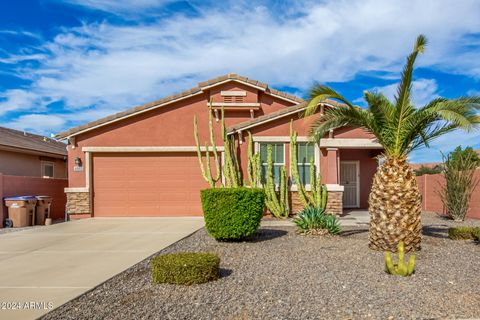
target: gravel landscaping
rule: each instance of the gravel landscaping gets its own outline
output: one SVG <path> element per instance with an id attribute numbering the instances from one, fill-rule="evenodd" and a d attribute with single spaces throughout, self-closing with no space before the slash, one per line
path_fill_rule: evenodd
<path id="1" fill-rule="evenodd" d="M 365 227 L 348 228 L 339 236 L 314 237 L 297 235 L 293 227 L 263 227 L 250 241 L 234 243 L 218 242 L 209 237 L 203 229 L 160 252 L 198 251 L 215 252 L 221 257 L 222 278 L 218 281 L 188 287 L 171 285 L 157 285 L 152 283 L 149 264 L 150 259 L 143 261 L 87 293 L 47 314 L 43 319 L 138 319 L 142 318 L 163 319 L 364 319 L 437 319 L 480 318 L 480 246 L 472 241 L 454 241 L 447 238 L 447 227 L 462 225 L 480 225 L 480 221 L 457 223 L 432 215 L 424 215 L 423 249 L 417 255 L 416 273 L 408 278 L 390 276 L 384 272 L 384 253 L 368 250 L 368 231 Z"/>

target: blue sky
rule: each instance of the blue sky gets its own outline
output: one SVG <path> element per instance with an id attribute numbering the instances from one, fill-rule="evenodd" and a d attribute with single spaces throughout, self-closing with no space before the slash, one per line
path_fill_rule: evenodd
<path id="1" fill-rule="evenodd" d="M 414 102 L 421 105 L 435 97 L 454 97 L 480 93 L 480 1 L 459 0 L 387 1 L 380 0 L 256 1 L 82 0 L 21 0 L 17 1 L 0 1 L 0 125 L 47 135 L 195 86 L 197 82 L 230 72 L 234 72 L 268 83 L 273 87 L 304 97 L 308 89 L 314 82 L 327 83 L 361 106 L 363 90 L 379 90 L 392 98 L 406 56 L 418 34 L 426 34 L 430 41 L 426 53 L 418 59 L 414 82 Z M 412 162 L 439 161 L 440 151 L 447 152 L 461 144 L 480 148 L 480 133 L 454 132 L 437 140 L 430 148 L 415 152 L 411 157 Z"/>

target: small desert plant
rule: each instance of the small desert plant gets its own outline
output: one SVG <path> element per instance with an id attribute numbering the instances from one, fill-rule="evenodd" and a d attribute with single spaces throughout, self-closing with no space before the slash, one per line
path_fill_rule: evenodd
<path id="1" fill-rule="evenodd" d="M 444 158 L 444 168 L 443 173 L 445 180 L 445 185 L 441 187 L 440 195 L 443 203 L 447 210 L 447 214 L 454 220 L 459 221 L 463 221 L 468 211 L 472 193 L 479 182 L 479 179 L 475 177 L 476 170 L 480 163 L 478 156 L 471 148 L 462 149 L 461 147 L 457 147 L 454 151 Z"/>
<path id="2" fill-rule="evenodd" d="M 385 268 L 386 272 L 393 275 L 408 276 L 414 273 L 415 267 L 415 255 L 411 254 L 408 261 L 408 265 L 404 261 L 404 244 L 401 240 L 398 245 L 398 263 L 394 265 L 390 252 L 387 251 L 385 255 Z"/>
<path id="3" fill-rule="evenodd" d="M 436 165 L 432 167 L 424 166 L 426 165 L 421 165 L 419 168 L 414 170 L 415 175 L 417 176 L 421 176 L 427 174 L 436 174 L 441 173 L 443 169 L 442 165 Z"/>
<path id="4" fill-rule="evenodd" d="M 208 233 L 217 240 L 240 240 L 255 233 L 259 226 L 263 213 L 265 205 L 265 195 L 263 189 L 240 187 L 242 188 L 212 188 L 201 191 L 201 199 L 205 222 Z"/>
<path id="5" fill-rule="evenodd" d="M 324 234 L 328 233 L 334 235 L 335 235 L 341 232 L 341 228 L 338 219 L 335 215 L 325 213 L 325 210 L 315 207 L 307 207 L 299 213 L 296 216 L 293 221 L 296 225 L 300 233 L 307 234 Z"/>
<path id="6" fill-rule="evenodd" d="M 476 228 L 476 230 L 474 230 L 473 235 L 474 239 L 478 244 L 480 241 L 480 228 Z"/>
<path id="7" fill-rule="evenodd" d="M 463 227 L 452 227 L 448 229 L 448 237 L 453 240 L 476 240 L 480 234 L 480 227 L 473 227 L 465 226 Z"/>
<path id="8" fill-rule="evenodd" d="M 198 284 L 216 280 L 220 277 L 219 267 L 220 259 L 215 253 L 183 252 L 162 255 L 153 258 L 151 262 L 152 279 L 156 283 L 163 283 L 187 285 Z"/>

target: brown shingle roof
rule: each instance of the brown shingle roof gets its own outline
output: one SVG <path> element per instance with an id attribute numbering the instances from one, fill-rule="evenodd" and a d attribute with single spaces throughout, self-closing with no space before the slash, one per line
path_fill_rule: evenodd
<path id="1" fill-rule="evenodd" d="M 78 126 L 55 135 L 57 139 L 64 139 L 70 136 L 78 134 L 84 131 L 90 130 L 95 127 L 107 124 L 108 123 L 120 120 L 125 117 L 133 115 L 137 113 L 160 107 L 163 105 L 201 93 L 206 88 L 217 85 L 225 81 L 232 80 L 238 81 L 243 83 L 261 88 L 266 92 L 274 96 L 292 101 L 292 102 L 299 103 L 303 102 L 304 100 L 296 96 L 292 95 L 270 88 L 268 85 L 255 80 L 232 73 L 203 82 L 200 82 L 197 86 L 193 88 L 174 95 L 169 96 L 146 104 L 129 109 L 80 126 Z"/>
<path id="2" fill-rule="evenodd" d="M 67 155 L 66 144 L 57 141 L 43 136 L 25 132 L 3 127 L 0 127 L 0 146 L 11 148 L 27 150 L 58 155 Z"/>
<path id="3" fill-rule="evenodd" d="M 263 123 L 271 121 L 293 113 L 303 111 L 307 105 L 307 101 L 290 107 L 283 108 L 278 110 L 244 122 L 242 122 L 228 128 L 227 129 L 227 133 L 232 133 L 238 131 L 244 130 L 249 128 L 254 127 Z M 323 103 L 336 107 L 341 106 L 345 106 L 345 105 L 336 101 L 330 99 L 326 99 Z"/>

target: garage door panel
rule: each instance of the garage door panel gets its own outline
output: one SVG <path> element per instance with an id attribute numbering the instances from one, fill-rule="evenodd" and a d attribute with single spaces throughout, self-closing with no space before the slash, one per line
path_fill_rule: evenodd
<path id="1" fill-rule="evenodd" d="M 93 161 L 94 216 L 165 216 L 202 215 L 200 199 L 200 190 L 209 187 L 201 176 L 197 158 L 195 153 L 176 154 L 94 154 Z"/>

